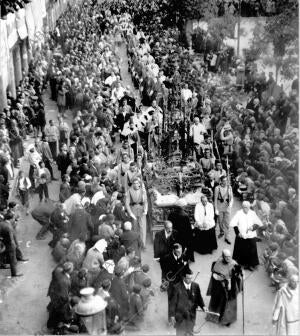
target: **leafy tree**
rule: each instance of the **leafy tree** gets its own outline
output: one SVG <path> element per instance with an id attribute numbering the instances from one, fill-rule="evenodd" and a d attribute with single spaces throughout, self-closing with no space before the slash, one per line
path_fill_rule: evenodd
<path id="1" fill-rule="evenodd" d="M 252 43 L 248 54 L 254 59 L 261 57 L 266 65 L 275 65 L 276 69 L 276 79 L 279 73 L 286 79 L 292 79 L 298 70 L 299 41 L 298 32 L 299 21 L 298 12 L 298 0 L 276 0 L 275 5 L 277 15 L 267 17 L 264 26 L 257 25 L 254 31 Z M 273 47 L 273 54 L 264 55 L 264 52 L 270 43 Z"/>

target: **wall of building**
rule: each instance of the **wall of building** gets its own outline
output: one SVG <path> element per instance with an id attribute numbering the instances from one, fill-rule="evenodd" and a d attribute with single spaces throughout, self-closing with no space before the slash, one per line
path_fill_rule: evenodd
<path id="1" fill-rule="evenodd" d="M 36 50 L 40 48 L 44 42 L 46 34 L 54 30 L 57 20 L 67 6 L 68 2 L 72 3 L 72 0 L 33 0 L 23 8 L 18 10 L 17 12 L 8 14 L 6 20 L 0 19 L 0 112 L 7 105 L 6 94 L 8 89 L 15 98 L 16 92 L 16 87 L 28 70 L 28 66 Z"/>

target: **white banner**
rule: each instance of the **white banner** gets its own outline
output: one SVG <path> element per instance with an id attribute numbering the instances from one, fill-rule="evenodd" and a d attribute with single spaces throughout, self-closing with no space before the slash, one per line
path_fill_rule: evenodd
<path id="1" fill-rule="evenodd" d="M 2 87 L 5 91 L 9 83 L 8 81 L 9 75 L 9 62 L 8 64 L 9 58 L 9 48 L 7 38 L 7 24 L 5 20 L 0 20 L 0 69 L 2 80 Z"/>
<path id="2" fill-rule="evenodd" d="M 26 5 L 25 10 L 25 18 L 27 29 L 29 40 L 32 41 L 34 40 L 35 32 L 35 26 L 34 19 L 32 11 L 31 3 L 30 3 Z"/>
<path id="3" fill-rule="evenodd" d="M 16 25 L 17 29 L 20 39 L 25 39 L 28 35 L 26 23 L 25 18 L 25 9 L 23 8 L 21 9 L 19 9 L 16 13 Z"/>
<path id="4" fill-rule="evenodd" d="M 46 9 L 46 0 L 40 0 L 40 6 L 41 14 L 42 18 L 45 18 L 47 14 Z"/>
<path id="5" fill-rule="evenodd" d="M 43 30 L 43 17 L 42 19 L 40 4 L 41 6 L 40 0 L 33 0 L 31 3 L 31 7 L 34 20 L 35 28 L 35 33 L 42 32 Z"/>
<path id="6" fill-rule="evenodd" d="M 12 48 L 17 41 L 18 39 L 18 35 L 16 27 L 16 18 L 14 13 L 9 13 L 7 16 L 6 22 L 7 30 L 7 34 L 8 44 L 9 48 Z"/>

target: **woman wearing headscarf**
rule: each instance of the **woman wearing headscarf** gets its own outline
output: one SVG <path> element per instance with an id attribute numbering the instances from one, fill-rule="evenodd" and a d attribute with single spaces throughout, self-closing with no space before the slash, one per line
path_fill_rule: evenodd
<path id="1" fill-rule="evenodd" d="M 100 240 L 96 242 L 94 246 L 89 249 L 85 258 L 82 266 L 87 269 L 90 274 L 92 284 L 100 272 L 100 269 L 104 263 L 104 258 L 103 254 L 105 251 L 107 246 L 107 242 L 103 239 L 100 239 Z"/>

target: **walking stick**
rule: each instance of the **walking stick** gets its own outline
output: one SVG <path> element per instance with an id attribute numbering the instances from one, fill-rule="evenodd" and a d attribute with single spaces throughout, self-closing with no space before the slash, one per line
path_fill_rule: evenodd
<path id="1" fill-rule="evenodd" d="M 244 303 L 244 276 L 242 272 L 242 321 L 243 331 L 243 335 L 245 335 L 245 318 Z"/>
<path id="2" fill-rule="evenodd" d="M 280 336 L 280 325 L 282 317 L 283 310 L 282 312 L 282 308 L 283 309 L 281 306 L 280 310 L 278 320 L 276 324 L 276 336 Z"/>
<path id="3" fill-rule="evenodd" d="M 221 162 L 221 158 L 219 153 L 218 146 L 216 141 L 214 141 L 215 146 L 219 161 Z"/>
<path id="4" fill-rule="evenodd" d="M 226 163 L 227 177 L 228 183 L 230 187 L 231 184 L 231 179 L 230 175 L 229 164 L 228 155 L 226 155 Z"/>
<path id="5" fill-rule="evenodd" d="M 194 283 L 200 273 L 199 270 L 193 280 Z"/>

